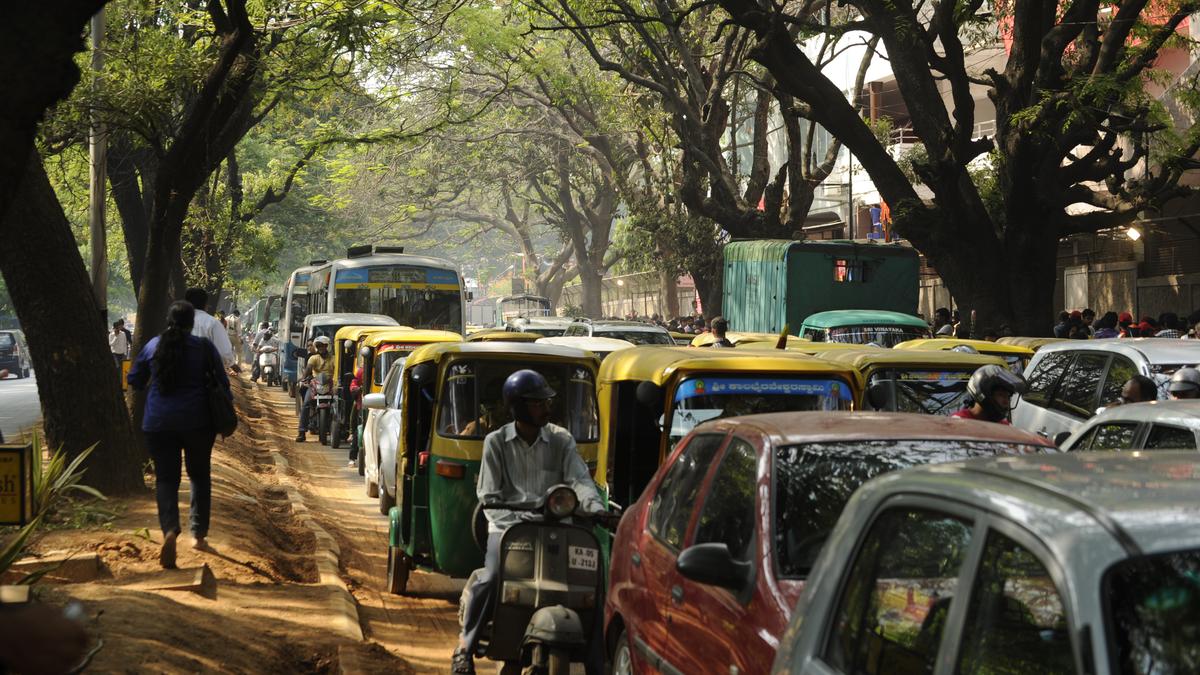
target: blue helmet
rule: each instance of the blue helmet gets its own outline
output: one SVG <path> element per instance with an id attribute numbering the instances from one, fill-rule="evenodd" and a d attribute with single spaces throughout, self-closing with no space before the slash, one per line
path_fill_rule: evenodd
<path id="1" fill-rule="evenodd" d="M 545 378 L 539 372 L 529 369 L 522 369 L 511 374 L 504 383 L 502 393 L 505 404 L 510 407 L 520 399 L 539 399 L 543 400 L 553 398 L 557 394 L 548 384 Z"/>

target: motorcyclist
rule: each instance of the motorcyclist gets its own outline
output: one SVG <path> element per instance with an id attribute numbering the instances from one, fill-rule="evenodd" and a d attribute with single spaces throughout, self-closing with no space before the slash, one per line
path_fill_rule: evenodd
<path id="1" fill-rule="evenodd" d="M 281 345 L 269 327 L 256 335 L 254 346 L 254 354 L 251 377 L 251 382 L 256 382 L 261 374 L 259 359 L 259 355 L 274 350 L 277 354 Z"/>
<path id="2" fill-rule="evenodd" d="M 481 503 L 531 503 L 541 498 L 549 488 L 562 483 L 570 484 L 577 493 L 581 511 L 596 513 L 604 511 L 604 505 L 585 463 L 578 453 L 574 439 L 566 429 L 549 422 L 551 402 L 555 395 L 542 374 L 526 369 L 513 372 L 504 383 L 501 395 L 515 420 L 486 435 L 476 495 Z M 494 603 L 499 562 L 499 547 L 503 531 L 522 519 L 520 512 L 488 508 L 485 513 L 489 523 L 484 569 L 474 579 L 469 590 L 462 633 L 452 659 L 452 672 L 457 674 L 474 673 L 473 658 L 477 650 L 481 630 L 487 621 Z"/>
<path id="3" fill-rule="evenodd" d="M 325 374 L 332 380 L 334 373 L 334 361 L 330 353 L 331 339 L 326 336 L 317 336 L 313 342 L 313 347 L 316 352 L 308 357 L 301 375 L 301 379 L 314 378 L 321 374 Z M 305 442 L 308 425 L 308 417 L 311 413 L 314 395 L 314 387 L 310 386 L 306 388 L 301 411 L 296 442 Z"/>
<path id="4" fill-rule="evenodd" d="M 1190 367 L 1179 368 L 1172 376 L 1167 387 L 1171 399 L 1195 399 L 1200 398 L 1200 370 Z"/>
<path id="5" fill-rule="evenodd" d="M 1012 409 L 1012 398 L 1015 394 L 1024 393 L 1026 383 L 1022 377 L 999 365 L 992 364 L 983 366 L 974 372 L 967 383 L 967 392 L 973 404 L 954 413 L 952 417 L 986 421 L 1009 425 L 1009 415 Z"/>

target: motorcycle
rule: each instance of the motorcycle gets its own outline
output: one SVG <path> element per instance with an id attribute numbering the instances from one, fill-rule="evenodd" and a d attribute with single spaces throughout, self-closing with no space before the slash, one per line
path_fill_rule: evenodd
<path id="1" fill-rule="evenodd" d="M 328 444 L 332 415 L 333 393 L 332 380 L 326 373 L 321 373 L 304 381 L 306 385 L 313 390 L 313 394 L 308 419 L 308 431 L 317 433 L 319 442 L 323 444 Z"/>
<path id="2" fill-rule="evenodd" d="M 268 386 L 278 386 L 280 378 L 278 347 L 267 345 L 260 348 L 257 357 L 258 371 L 260 376 Z"/>
<path id="3" fill-rule="evenodd" d="M 571 486 L 562 484 L 551 487 L 543 498 L 533 505 L 482 505 L 480 509 L 501 509 L 527 512 L 526 520 L 509 527 L 502 536 L 496 584 L 496 601 L 488 621 L 481 631 L 480 656 L 503 662 L 500 674 L 539 673 L 566 675 L 572 662 L 585 663 L 603 617 L 604 569 L 599 541 L 590 526 L 614 527 L 620 513 L 585 514 L 577 512 L 578 498 Z M 469 582 L 460 599 L 460 623 L 464 619 L 471 586 Z M 486 546 L 486 528 L 476 528 L 476 535 Z"/>

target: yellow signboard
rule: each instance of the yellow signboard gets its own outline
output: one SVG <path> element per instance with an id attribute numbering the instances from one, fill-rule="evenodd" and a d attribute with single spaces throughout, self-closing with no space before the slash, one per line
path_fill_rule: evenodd
<path id="1" fill-rule="evenodd" d="M 33 479 L 32 444 L 2 444 L 0 448 L 0 525 L 23 525 L 32 519 L 33 501 Z"/>

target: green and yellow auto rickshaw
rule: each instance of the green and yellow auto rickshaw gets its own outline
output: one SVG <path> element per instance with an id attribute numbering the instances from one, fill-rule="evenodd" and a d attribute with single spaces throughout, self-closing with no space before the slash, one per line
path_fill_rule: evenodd
<path id="1" fill-rule="evenodd" d="M 852 366 L 860 372 L 866 384 L 862 397 L 857 402 L 858 409 L 945 415 L 950 415 L 962 408 L 965 397 L 967 381 L 976 370 L 985 365 L 1007 366 L 1004 360 L 996 356 L 950 351 L 866 348 L 858 350 L 836 350 L 823 353 L 820 358 L 829 362 Z"/>
<path id="2" fill-rule="evenodd" d="M 397 504 L 390 512 L 387 582 L 389 593 L 405 593 L 410 571 L 417 566 L 462 578 L 483 565 L 483 554 L 475 529 L 478 522 L 476 486 L 485 435 L 511 421 L 509 412 L 502 399 L 503 382 L 515 371 L 527 368 L 540 372 L 557 393 L 551 415 L 552 422 L 566 428 L 575 439 L 581 456 L 594 469 L 600 425 L 595 395 L 595 381 L 599 361 L 592 353 L 577 349 L 548 345 L 503 342 L 429 344 L 413 351 L 406 360 L 399 385 L 402 435 L 397 456 Z"/>
<path id="3" fill-rule="evenodd" d="M 598 467 L 595 473 L 598 485 L 607 492 L 610 503 L 626 506 L 636 500 L 674 444 L 700 423 L 717 418 L 757 413 L 808 410 L 851 410 L 861 398 L 863 378 L 853 366 L 828 362 L 800 353 L 783 350 L 707 349 L 645 345 L 609 354 L 600 368 L 598 387 L 601 425 Z"/>
<path id="4" fill-rule="evenodd" d="M 804 319 L 799 331 L 799 337 L 818 342 L 834 342 L 877 345 L 883 347 L 892 347 L 907 340 L 931 337 L 929 326 L 920 317 L 893 311 L 855 309 L 851 310 L 833 310 L 815 313 Z"/>

